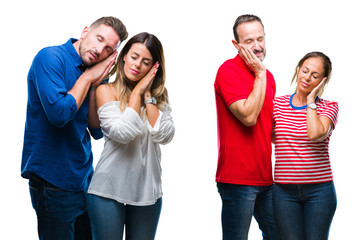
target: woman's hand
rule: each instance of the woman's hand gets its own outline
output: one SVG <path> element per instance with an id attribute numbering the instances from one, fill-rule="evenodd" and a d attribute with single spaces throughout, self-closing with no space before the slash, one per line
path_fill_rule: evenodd
<path id="1" fill-rule="evenodd" d="M 146 76 L 141 79 L 137 84 L 133 90 L 130 96 L 128 106 L 132 108 L 140 115 L 140 108 L 142 104 L 144 94 L 148 94 L 151 99 L 151 87 L 157 71 L 159 66 L 158 62 L 154 64 L 154 65 L 149 71 L 146 75 Z"/>
<path id="2" fill-rule="evenodd" d="M 159 63 L 157 62 L 156 62 L 146 75 L 146 76 L 141 79 L 136 86 L 135 85 L 134 91 L 138 91 L 141 97 L 145 92 L 151 92 L 151 87 L 157 71 L 159 67 Z"/>
<path id="3" fill-rule="evenodd" d="M 309 104 L 316 101 L 315 100 L 315 99 L 321 88 L 325 82 L 325 81 L 327 78 L 328 77 L 324 77 L 321 81 L 312 91 L 307 97 L 307 104 Z"/>

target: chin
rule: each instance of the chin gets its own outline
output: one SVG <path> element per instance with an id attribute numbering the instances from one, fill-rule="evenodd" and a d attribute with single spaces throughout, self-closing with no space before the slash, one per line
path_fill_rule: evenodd
<path id="1" fill-rule="evenodd" d="M 82 59 L 83 62 L 86 67 L 90 67 L 94 65 L 96 62 L 93 62 L 88 59 Z"/>

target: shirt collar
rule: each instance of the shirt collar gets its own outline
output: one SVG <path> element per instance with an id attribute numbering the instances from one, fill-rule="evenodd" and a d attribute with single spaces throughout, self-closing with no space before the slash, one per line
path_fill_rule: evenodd
<path id="1" fill-rule="evenodd" d="M 253 72 L 244 61 L 240 56 L 238 53 L 234 59 L 234 61 L 235 61 L 237 65 L 242 66 L 248 71 L 252 73 L 253 73 Z"/>
<path id="2" fill-rule="evenodd" d="M 76 50 L 73 45 L 78 40 L 73 38 L 70 38 L 65 44 L 65 48 L 66 48 L 73 61 L 76 67 L 77 66 L 82 72 L 84 71 L 86 67 L 85 67 L 83 62 L 81 58 Z"/>

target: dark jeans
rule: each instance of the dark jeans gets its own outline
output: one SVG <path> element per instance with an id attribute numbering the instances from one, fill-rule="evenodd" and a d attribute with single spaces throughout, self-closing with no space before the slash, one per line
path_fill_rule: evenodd
<path id="1" fill-rule="evenodd" d="M 274 216 L 272 202 L 272 186 L 251 186 L 220 183 L 216 183 L 222 200 L 222 222 L 223 240 L 247 240 L 252 216 L 254 216 L 262 232 L 263 238 L 265 240 L 280 240 L 281 238 Z"/>
<path id="2" fill-rule="evenodd" d="M 39 239 L 54 240 L 69 240 L 73 239 L 84 240 L 91 240 L 91 230 L 88 216 L 86 210 L 86 192 L 72 192 L 63 190 L 51 184 L 35 175 L 31 174 L 29 181 L 30 192 L 32 204 L 37 214 Z"/>
<path id="3" fill-rule="evenodd" d="M 123 204 L 112 199 L 106 198 L 91 194 L 88 194 L 88 211 L 93 232 L 93 239 L 98 240 L 110 240 L 117 239 L 115 240 L 123 239 L 123 233 L 125 227 L 125 240 L 153 240 L 155 237 L 161 211 L 162 199 L 158 199 L 155 204 L 147 206 L 134 206 L 126 204 Z"/>
<path id="4" fill-rule="evenodd" d="M 284 240 L 328 240 L 329 230 L 336 209 L 337 203 L 335 190 L 333 182 L 325 182 L 327 183 L 311 184 L 275 184 L 273 192 L 273 204 L 277 222 Z"/>

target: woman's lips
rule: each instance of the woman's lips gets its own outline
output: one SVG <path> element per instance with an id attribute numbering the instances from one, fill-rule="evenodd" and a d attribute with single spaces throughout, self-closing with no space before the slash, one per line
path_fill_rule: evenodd
<path id="1" fill-rule="evenodd" d="M 132 73 L 137 75 L 138 74 L 140 73 L 138 71 L 134 69 L 130 69 Z"/>
<path id="2" fill-rule="evenodd" d="M 302 82 L 303 87 L 309 87 L 309 84 L 308 84 L 304 82 Z"/>

